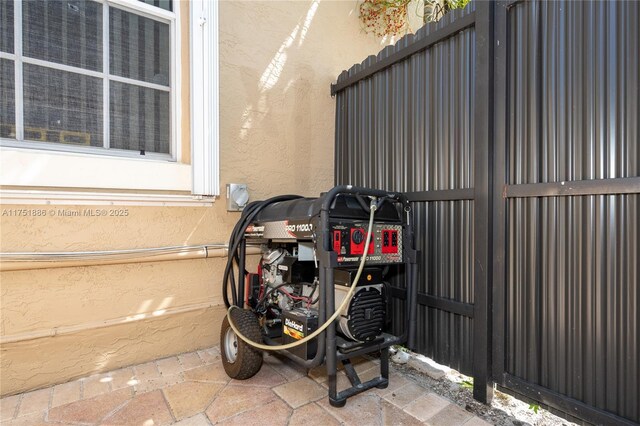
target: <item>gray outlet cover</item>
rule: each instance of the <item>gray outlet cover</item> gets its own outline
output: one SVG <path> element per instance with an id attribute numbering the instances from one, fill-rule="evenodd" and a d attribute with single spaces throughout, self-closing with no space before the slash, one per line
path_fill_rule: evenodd
<path id="1" fill-rule="evenodd" d="M 246 184 L 227 184 L 227 211 L 242 211 L 247 204 L 249 200 L 249 196 L 248 189 Z"/>

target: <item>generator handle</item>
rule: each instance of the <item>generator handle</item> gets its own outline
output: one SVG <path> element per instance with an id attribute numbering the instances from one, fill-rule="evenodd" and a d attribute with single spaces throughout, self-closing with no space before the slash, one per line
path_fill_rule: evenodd
<path id="1" fill-rule="evenodd" d="M 410 207 L 409 199 L 402 193 L 398 192 L 391 192 L 380 190 L 349 185 L 339 185 L 328 191 L 324 196 L 322 201 L 320 214 L 321 220 L 321 226 L 323 239 L 322 246 L 325 251 L 331 251 L 331 241 L 329 225 L 329 211 L 334 200 L 339 194 L 351 194 L 363 196 L 382 197 L 389 199 L 401 204 L 407 212 Z"/>
<path id="2" fill-rule="evenodd" d="M 328 211 L 336 196 L 340 194 L 352 194 L 379 197 L 386 197 L 397 201 L 406 206 L 410 203 L 404 194 L 399 192 L 392 192 L 349 185 L 341 185 L 333 188 L 326 193 L 323 200 L 321 208 L 322 211 Z"/>

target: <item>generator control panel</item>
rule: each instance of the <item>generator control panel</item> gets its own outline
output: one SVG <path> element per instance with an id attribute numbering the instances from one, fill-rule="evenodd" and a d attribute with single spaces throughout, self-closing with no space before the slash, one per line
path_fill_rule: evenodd
<path id="1" fill-rule="evenodd" d="M 374 225 L 369 247 L 365 247 L 368 223 L 360 222 L 345 221 L 331 224 L 332 247 L 337 256 L 337 261 L 341 266 L 359 262 L 362 255 L 367 255 L 367 264 L 390 264 L 403 262 L 402 247 L 402 237 L 403 233 L 401 225 L 379 223 Z"/>

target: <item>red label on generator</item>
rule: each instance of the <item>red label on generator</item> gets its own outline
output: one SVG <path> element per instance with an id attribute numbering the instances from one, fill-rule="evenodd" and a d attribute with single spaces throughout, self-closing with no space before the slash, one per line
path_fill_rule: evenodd
<path id="1" fill-rule="evenodd" d="M 360 228 L 351 228 L 351 234 L 350 255 L 360 255 L 364 254 L 365 248 L 364 246 L 366 241 L 366 234 L 364 230 Z M 371 239 L 367 253 L 368 254 L 375 254 L 375 246 L 373 237 Z"/>
<path id="2" fill-rule="evenodd" d="M 333 249 L 336 253 L 340 253 L 341 251 L 341 232 L 338 230 L 334 230 L 333 235 Z"/>
<path id="3" fill-rule="evenodd" d="M 364 252 L 364 244 L 365 240 L 364 231 L 360 228 L 351 228 L 350 254 L 355 255 L 362 255 Z"/>

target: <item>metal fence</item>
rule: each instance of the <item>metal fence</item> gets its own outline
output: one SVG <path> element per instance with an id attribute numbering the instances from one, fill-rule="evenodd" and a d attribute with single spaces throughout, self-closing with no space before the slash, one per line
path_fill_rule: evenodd
<path id="1" fill-rule="evenodd" d="M 413 201 L 420 253 L 419 326 L 416 350 L 474 377 L 474 397 L 487 402 L 492 397 L 492 382 L 579 418 L 596 423 L 640 422 L 640 183 L 640 91 L 640 4 L 636 2 L 473 2 L 465 10 L 453 12 L 341 74 L 331 92 L 336 95 L 336 182 L 408 192 Z M 403 298 L 401 288 L 393 293 Z"/>
<path id="2" fill-rule="evenodd" d="M 336 167 L 337 182 L 410 192 L 413 200 L 419 200 L 422 196 L 438 194 L 445 197 L 460 188 L 466 190 L 466 198 L 473 197 L 473 105 L 468 101 L 474 98 L 473 72 L 475 65 L 475 32 L 472 26 L 452 36 L 449 42 L 435 44 L 379 72 L 340 93 L 337 98 L 337 160 L 342 166 Z M 473 297 L 473 202 L 469 200 L 415 203 L 414 214 L 419 234 L 425 236 L 417 241 L 421 254 L 419 276 L 421 300 L 426 302 L 419 307 L 420 324 L 429 326 L 430 333 L 418 333 L 417 349 L 470 375 L 472 368 L 472 343 L 471 322 Z M 435 26 L 424 27 L 413 39 L 406 37 L 398 46 L 388 47 L 375 58 L 371 57 L 349 72 L 356 75 L 418 43 L 438 40 L 440 30 L 464 18 L 467 25 L 473 24 L 474 10 L 473 5 L 463 11 L 447 16 Z M 449 311 L 432 307 L 437 301 L 459 305 L 458 309 Z"/>

